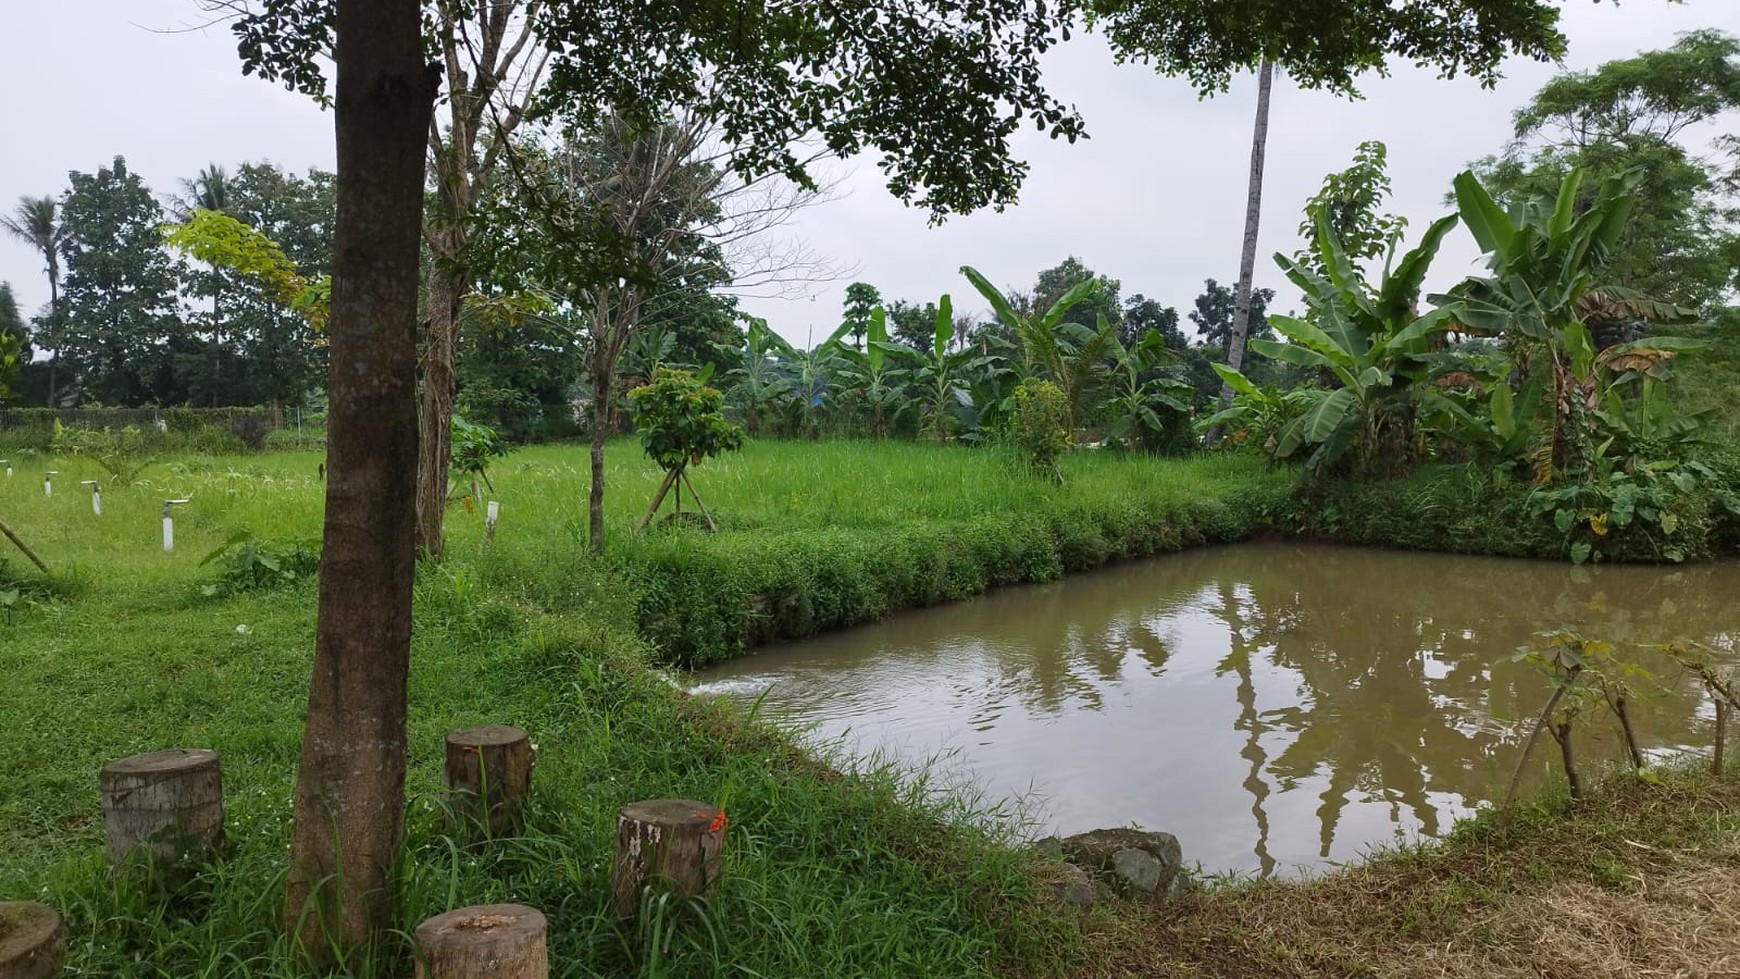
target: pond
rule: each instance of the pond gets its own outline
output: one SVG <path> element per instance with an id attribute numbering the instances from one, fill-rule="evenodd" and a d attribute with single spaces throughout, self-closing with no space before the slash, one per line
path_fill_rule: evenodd
<path id="1" fill-rule="evenodd" d="M 1740 634 L 1740 565 L 1576 568 L 1549 563 L 1269 542 L 1200 549 L 898 615 L 875 624 L 774 647 L 696 674 L 697 690 L 761 701 L 760 712 L 861 756 L 884 752 L 910 764 L 935 763 L 994 798 L 1014 799 L 1047 830 L 1063 833 L 1130 824 L 1173 832 L 1204 870 L 1275 875 L 1358 858 L 1374 845 L 1435 836 L 1504 789 L 1528 724 L 1549 693 L 1544 677 L 1510 656 L 1540 632 L 1568 626 L 1592 638 L 1645 644 L 1686 638 L 1728 649 Z M 1692 684 L 1659 655 L 1638 653 L 1664 690 L 1637 705 L 1640 739 L 1653 750 L 1709 750 L 1712 712 Z M 1590 723 L 1585 760 L 1617 760 L 1622 747 L 1605 717 Z M 1543 737 L 1529 770 L 1558 762 L 1552 739 Z"/>

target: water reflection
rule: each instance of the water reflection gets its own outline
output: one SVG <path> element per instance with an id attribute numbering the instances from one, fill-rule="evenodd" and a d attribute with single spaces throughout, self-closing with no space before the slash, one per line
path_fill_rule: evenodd
<path id="1" fill-rule="evenodd" d="M 814 735 L 921 760 L 954 749 L 973 780 L 998 796 L 1037 793 L 1047 824 L 1062 833 L 1133 822 L 1178 833 L 1189 856 L 1210 868 L 1273 873 L 1356 857 L 1373 842 L 1436 835 L 1501 785 L 1518 751 L 1518 719 L 1538 709 L 1546 690 L 1538 675 L 1505 657 L 1539 631 L 1566 626 L 1623 642 L 1734 642 L 1740 566 L 1575 569 L 1550 564 L 1274 543 L 1205 549 L 896 617 L 885 622 L 765 651 L 700 675 L 699 686 L 749 698 L 769 687 L 763 713 L 814 727 Z M 1657 698 L 1639 712 L 1644 738 L 1657 746 L 1708 744 L 1708 724 L 1691 696 Z M 1618 747 L 1605 731 L 1595 731 L 1587 757 L 1615 757 Z"/>

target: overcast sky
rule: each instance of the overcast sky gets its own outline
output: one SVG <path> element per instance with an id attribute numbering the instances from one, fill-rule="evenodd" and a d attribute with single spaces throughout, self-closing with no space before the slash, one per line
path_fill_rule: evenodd
<path id="1" fill-rule="evenodd" d="M 894 201 L 871 162 L 849 163 L 837 199 L 804 212 L 788 230 L 855 275 L 786 300 L 746 299 L 744 305 L 795 341 L 825 335 L 838 321 L 844 286 L 854 278 L 871 282 L 889 299 L 933 300 L 946 291 L 969 312 L 984 306 L 956 270 L 969 263 L 1002 285 L 1027 288 L 1039 272 L 1072 254 L 1122 282 L 1124 296 L 1139 292 L 1186 312 L 1206 277 L 1236 279 L 1255 92 L 1254 78 L 1209 102 L 1198 101 L 1188 85 L 1136 66 L 1115 66 L 1104 44 L 1090 35 L 1056 50 L 1045 65 L 1051 90 L 1083 112 L 1093 138 L 1073 145 L 1025 136 L 1016 148 L 1033 167 L 1017 206 L 928 226 L 925 214 Z M 161 194 L 205 165 L 269 159 L 292 170 L 333 166 L 332 119 L 303 98 L 242 74 L 228 30 L 160 33 L 201 20 L 194 0 L 3 0 L 0 11 L 0 81 L 5 139 L 0 148 L 0 204 L 9 210 L 19 195 L 61 194 L 69 170 L 93 171 L 119 153 Z M 1329 171 L 1344 168 L 1360 140 L 1385 140 L 1395 192 L 1391 208 L 1419 230 L 1446 210 L 1441 202 L 1452 176 L 1472 159 L 1499 150 L 1509 136 L 1509 114 L 1557 69 L 1517 60 L 1494 91 L 1404 68 L 1364 83 L 1365 100 L 1352 102 L 1297 90 L 1281 80 L 1274 92 L 1257 282 L 1277 287 L 1283 280 L 1266 255 L 1296 249 L 1301 206 Z M 1628 0 L 1622 5 L 1566 0 L 1563 23 L 1570 42 L 1568 68 L 1583 68 L 1671 43 L 1678 32 L 1711 26 L 1740 34 L 1740 0 Z M 41 263 L 24 245 L 0 239 L 0 281 L 11 281 L 27 316 L 48 299 Z M 1441 285 L 1473 268 L 1474 250 L 1460 231 L 1448 244 L 1437 268 Z"/>

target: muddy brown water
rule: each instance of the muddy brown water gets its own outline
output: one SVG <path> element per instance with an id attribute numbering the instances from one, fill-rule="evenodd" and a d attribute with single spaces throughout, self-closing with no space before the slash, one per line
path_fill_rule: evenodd
<path id="1" fill-rule="evenodd" d="M 1527 720 L 1544 702 L 1548 687 L 1538 673 L 1509 657 L 1541 631 L 1565 628 L 1627 644 L 1694 640 L 1729 649 L 1740 637 L 1740 562 L 1681 567 L 1571 567 L 1548 563 L 1281 543 L 1253 543 L 1196 550 L 898 615 L 879 623 L 774 647 L 696 674 L 695 689 L 756 701 L 762 714 L 803 728 L 805 737 L 863 757 L 888 754 L 1010 803 L 1036 822 L 1035 831 L 1071 832 L 1128 824 L 1173 832 L 1205 870 L 1279 875 L 1357 858 L 1373 846 L 1441 835 L 1461 816 L 1497 797 L 1516 762 Z M 1710 706 L 1664 660 L 1638 653 L 1665 691 L 1639 705 L 1640 738 L 1652 752 L 1708 751 L 1713 727 Z M 1618 759 L 1620 743 L 1604 718 L 1588 732 L 1582 755 L 1594 762 Z M 1544 772 L 1557 751 L 1545 737 L 1529 767 Z"/>

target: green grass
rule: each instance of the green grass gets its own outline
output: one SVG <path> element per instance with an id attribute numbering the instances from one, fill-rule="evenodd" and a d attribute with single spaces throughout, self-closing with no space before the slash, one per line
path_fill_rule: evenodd
<path id="1" fill-rule="evenodd" d="M 1064 460 L 1064 485 L 1034 478 L 999 452 L 895 443 L 759 443 L 693 473 L 721 533 L 678 526 L 632 531 L 660 476 L 633 444 L 610 446 L 608 552 L 596 559 L 586 551 L 586 451 L 548 446 L 515 453 L 492 471 L 503 513 L 493 547 L 484 549 L 482 512 L 450 511 L 447 560 L 419 570 L 410 697 L 410 805 L 402 884 L 402 930 L 449 907 L 503 899 L 533 904 L 551 917 L 553 975 L 935 976 L 1046 975 L 1095 966 L 1091 940 L 1044 899 L 1045 866 L 1006 844 L 1018 828 L 995 807 L 928 790 L 922 774 L 869 765 L 848 776 L 800 755 L 787 740 L 725 707 L 688 701 L 649 662 L 714 659 L 763 637 L 790 636 L 1109 561 L 1240 536 L 1297 518 L 1292 475 L 1241 456 L 1162 461 L 1083 451 Z M 96 976 L 278 976 L 296 971 L 275 926 L 314 628 L 314 582 L 214 599 L 200 590 L 219 573 L 200 559 L 239 531 L 276 539 L 317 536 L 323 499 L 314 453 L 291 453 L 153 464 L 132 485 L 107 489 L 100 519 L 77 481 L 101 475 L 90 460 L 24 456 L 0 491 L 0 513 L 56 570 L 50 584 L 9 550 L 2 570 L 25 594 L 0 633 L 0 757 L 9 763 L 0 796 L 0 899 L 36 897 L 64 910 L 77 974 Z M 170 746 L 210 746 L 223 754 L 231 852 L 172 893 L 106 877 L 95 772 L 114 757 Z M 621 928 L 606 911 L 615 810 L 629 801 L 686 796 L 722 804 L 730 816 L 725 883 L 711 905 L 658 906 L 644 929 Z M 437 767 L 444 733 L 481 722 L 524 726 L 540 746 L 528 832 L 481 844 L 445 828 Z M 192 499 L 176 512 L 177 550 L 161 551 L 159 512 L 164 497 Z M 359 971 L 402 976 L 406 949 L 395 939 Z M 54 498 L 42 497 L 41 470 L 59 468 Z"/>
<path id="2" fill-rule="evenodd" d="M 1249 484 L 1283 485 L 1240 460 L 1179 464 L 1082 455 L 1063 489 L 1027 477 L 992 454 L 903 446 L 763 444 L 695 475 L 725 530 L 715 539 L 676 528 L 636 539 L 630 529 L 658 474 L 628 444 L 612 446 L 612 550 L 600 560 L 585 553 L 584 451 L 555 447 L 519 452 L 492 473 L 504 509 L 494 548 L 482 550 L 482 514 L 452 511 L 448 561 L 419 573 L 410 703 L 410 815 L 403 898 L 404 928 L 451 906 L 498 900 L 530 902 L 550 915 L 556 974 L 965 976 L 1054 971 L 1070 954 L 1074 926 L 1050 909 L 1020 851 L 1003 846 L 1011 826 L 968 801 L 929 793 L 921 780 L 882 766 L 849 777 L 804 759 L 784 740 L 720 708 L 691 703 L 646 664 L 650 653 L 637 628 L 647 574 L 624 574 L 647 556 L 713 547 L 744 556 L 757 539 L 777 550 L 810 533 L 818 560 L 843 533 L 883 542 L 894 528 L 921 526 L 943 547 L 972 538 L 971 528 L 1033 508 L 1061 515 L 1201 509 Z M 275 925 L 314 625 L 314 583 L 217 599 L 200 592 L 218 573 L 200 558 L 239 531 L 280 539 L 317 535 L 322 496 L 312 453 L 155 464 L 129 486 L 109 489 L 98 518 L 78 480 L 99 476 L 95 464 L 75 458 L 17 460 L 17 475 L 0 489 L 0 513 L 56 570 L 48 587 L 14 555 L 7 565 L 27 596 L 0 635 L 0 751 L 10 775 L 0 794 L 0 896 L 42 898 L 67 914 L 73 964 L 85 975 L 279 975 L 293 971 Z M 172 894 L 105 878 L 95 774 L 108 759 L 173 745 L 214 747 L 223 755 L 231 853 Z M 606 915 L 607 876 L 615 810 L 629 800 L 689 796 L 722 804 L 731 816 L 726 883 L 711 908 L 666 907 L 673 929 L 624 930 Z M 448 836 L 440 809 L 439 749 L 447 730 L 487 721 L 521 724 L 540 745 L 530 831 L 522 838 L 473 847 Z M 176 511 L 176 551 L 161 551 L 159 509 L 165 496 L 193 500 Z M 395 974 L 404 950 L 388 946 L 366 971 Z M 41 495 L 40 469 L 60 469 L 53 498 Z M 1116 556 L 1110 544 L 1070 563 Z"/>

